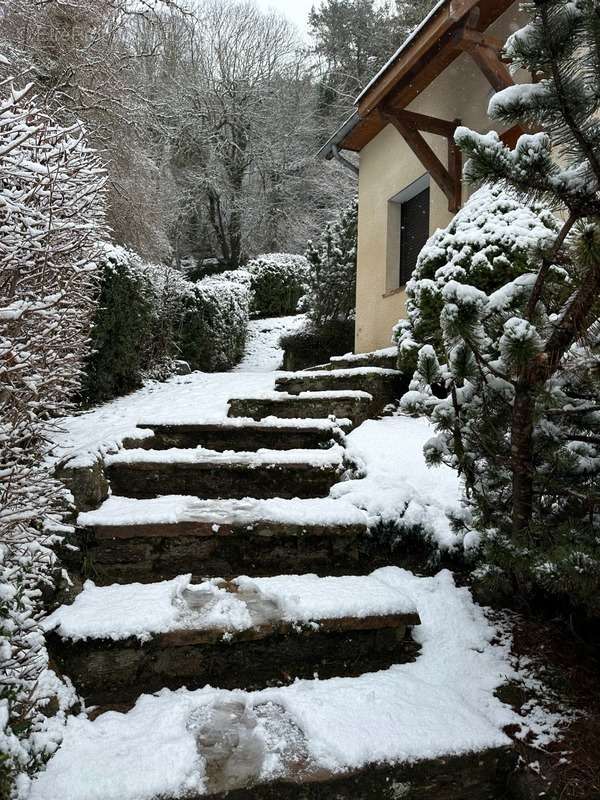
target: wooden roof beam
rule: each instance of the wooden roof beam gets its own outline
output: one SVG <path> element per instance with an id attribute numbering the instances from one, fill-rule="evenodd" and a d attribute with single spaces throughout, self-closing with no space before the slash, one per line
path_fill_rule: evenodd
<path id="1" fill-rule="evenodd" d="M 380 112 L 382 119 L 395 127 L 432 178 L 447 197 L 449 211 L 454 212 L 458 211 L 461 205 L 462 197 L 462 160 L 460 151 L 454 142 L 454 132 L 460 121 L 448 122 L 412 112 L 387 109 Z M 447 138 L 448 146 L 448 168 L 444 165 L 422 135 L 421 130 L 439 134 Z M 430 130 L 433 126 L 437 130 Z"/>
<path id="2" fill-rule="evenodd" d="M 500 55 L 502 48 L 502 43 L 475 30 L 466 27 L 459 29 L 453 37 L 457 47 L 465 51 L 473 60 L 495 91 L 499 91 L 513 85 L 514 81 L 505 63 L 501 60 Z"/>

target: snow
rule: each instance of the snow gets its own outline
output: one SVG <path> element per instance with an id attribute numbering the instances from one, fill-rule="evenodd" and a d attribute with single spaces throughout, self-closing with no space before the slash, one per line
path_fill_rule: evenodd
<path id="1" fill-rule="evenodd" d="M 231 499 L 201 500 L 191 496 L 178 496 L 169 495 L 156 498 L 141 500 L 117 496 L 109 497 L 97 510 L 81 513 L 76 523 L 81 526 L 106 526 L 172 524 L 180 522 L 210 522 L 216 525 L 243 525 L 251 526 L 259 522 L 288 523 L 294 525 L 360 525 L 366 523 L 367 514 L 348 502 L 328 498 L 292 499 L 275 498 L 263 500 L 248 498 L 240 500 Z"/>
<path id="2" fill-rule="evenodd" d="M 306 429 L 326 431 L 331 431 L 332 435 L 343 428 L 351 425 L 351 421 L 347 419 L 288 418 L 271 416 L 259 419 L 241 417 L 229 417 L 225 419 L 206 423 L 207 424 L 214 424 L 224 429 L 234 429 L 238 428 L 267 429 L 277 428 L 286 429 Z M 150 420 L 139 422 L 141 428 L 159 427 L 159 425 Z M 181 423 L 174 420 L 168 427 L 189 427 L 190 423 Z"/>
<path id="3" fill-rule="evenodd" d="M 244 576 L 235 580 L 242 590 L 252 589 L 276 604 L 285 620 L 303 622 L 322 619 L 363 618 L 368 616 L 394 614 L 407 614 L 416 612 L 415 603 L 401 590 L 379 579 L 376 574 L 364 576 L 322 577 L 312 574 L 286 575 L 264 578 L 251 578 Z"/>
<path id="4" fill-rule="evenodd" d="M 273 389 L 276 373 L 212 373 L 194 372 L 189 375 L 175 377 L 165 382 L 151 382 L 136 392 L 109 402 L 83 413 L 65 418 L 62 423 L 62 432 L 54 435 L 55 446 L 53 456 L 56 460 L 66 458 L 76 458 L 78 464 L 92 463 L 96 455 L 116 450 L 125 438 L 144 438 L 152 433 L 136 427 L 142 421 L 152 421 L 158 424 L 211 422 L 220 421 L 227 417 L 228 402 L 241 388 L 249 393 Z"/>
<path id="5" fill-rule="evenodd" d="M 397 346 L 391 346 L 366 353 L 357 353 L 357 354 L 349 352 L 341 356 L 333 356 L 330 358 L 330 362 L 348 361 L 348 362 L 359 361 L 371 356 L 378 357 L 378 356 L 385 357 L 392 357 L 397 355 Z"/>
<path id="6" fill-rule="evenodd" d="M 371 527 L 383 522 L 408 530 L 418 526 L 443 550 L 460 545 L 460 537 L 452 532 L 447 512 L 460 517 L 460 483 L 455 473 L 444 465 L 431 469 L 425 465 L 422 448 L 434 431 L 427 420 L 408 417 L 388 417 L 366 422 L 347 437 L 348 454 L 364 467 L 365 477 L 334 485 L 330 498 L 315 500 L 276 500 L 205 501 L 187 497 L 163 498 L 142 501 L 111 497 L 100 509 L 79 516 L 81 525 L 164 523 L 188 520 L 215 520 L 215 524 L 251 524 L 259 520 L 305 524 L 353 524 L 368 521 Z M 83 414 L 65 419 L 55 452 L 56 456 L 76 455 L 83 464 L 96 453 L 114 451 L 125 437 L 143 437 L 151 434 L 150 430 L 137 428 L 138 423 L 186 424 L 216 422 L 228 425 L 276 424 L 276 418 L 268 418 L 259 423 L 241 418 L 227 418 L 228 400 L 245 392 L 281 401 L 299 396 L 272 391 L 276 377 L 287 373 L 260 372 L 213 373 L 195 372 L 188 376 L 174 378 L 164 383 L 151 383 L 139 391 Z M 149 460 L 149 450 L 130 450 L 109 458 Z M 331 398 L 354 396 L 371 397 L 366 392 L 338 392 L 310 393 Z M 285 420 L 280 424 L 329 425 L 331 421 Z M 214 453 L 209 458 L 229 460 L 239 455 Z M 187 458 L 207 458 L 207 451 L 201 451 Z M 396 351 L 391 347 L 379 351 L 386 356 Z M 151 457 L 170 458 L 159 451 Z M 257 459 L 255 453 L 246 456 Z"/>
<path id="7" fill-rule="evenodd" d="M 274 608 L 276 619 L 297 623 L 350 617 L 359 618 L 392 614 L 410 614 L 416 611 L 414 601 L 400 589 L 375 576 L 320 577 L 310 574 L 260 578 L 241 577 L 236 580 L 240 593 L 227 591 L 217 585 L 217 579 L 193 585 L 189 574 L 172 580 L 149 584 L 130 584 L 99 587 L 89 580 L 71 605 L 61 606 L 43 621 L 45 630 L 56 630 L 61 637 L 76 641 L 91 638 L 121 640 L 134 636 L 144 641 L 153 635 L 183 629 L 204 630 L 215 629 L 227 632 L 247 630 L 255 625 L 245 599 L 251 596 L 266 608 Z"/>
<path id="8" fill-rule="evenodd" d="M 286 402 L 299 398 L 304 399 L 359 399 L 372 400 L 372 395 L 367 392 L 360 390 L 324 390 L 322 391 L 304 391 L 297 394 L 292 394 L 282 391 L 266 391 L 254 394 L 244 394 L 238 393 L 235 395 L 236 399 L 241 399 L 264 400 Z M 281 377 L 286 377 L 288 373 L 280 373 Z"/>
<path id="9" fill-rule="evenodd" d="M 296 449 L 282 450 L 260 449 L 252 452 L 232 451 L 213 451 L 201 447 L 185 449 L 173 448 L 161 450 L 137 449 L 128 449 L 106 456 L 105 461 L 106 466 L 122 464 L 187 464 L 230 465 L 256 467 L 282 464 L 305 464 L 317 467 L 341 465 L 344 461 L 345 449 L 338 443 L 327 449 Z"/>
<path id="10" fill-rule="evenodd" d="M 43 621 L 45 631 L 56 629 L 61 637 L 76 641 L 91 638 L 107 638 L 119 640 L 134 636 L 144 641 L 152 635 L 182 629 L 206 630 L 216 628 L 228 631 L 245 630 L 253 625 L 246 605 L 234 595 L 208 581 L 196 587 L 214 601 L 200 612 L 189 607 L 183 594 L 190 586 L 191 575 L 184 575 L 173 580 L 150 584 L 136 583 L 98 587 L 91 581 L 86 581 L 82 590 L 71 605 L 60 606 Z"/>
<path id="11" fill-rule="evenodd" d="M 433 428 L 427 419 L 402 416 L 367 421 L 347 436 L 348 456 L 364 465 L 365 477 L 336 484 L 331 491 L 332 496 L 351 502 L 368 513 L 370 524 L 391 523 L 407 530 L 420 525 L 442 550 L 450 550 L 459 545 L 462 538 L 451 530 L 449 515 L 459 517 L 464 513 L 460 504 L 461 484 L 455 471 L 444 465 L 433 468 L 427 467 L 423 455 L 423 446 L 433 433 Z"/>
<path id="12" fill-rule="evenodd" d="M 183 796 L 186 791 L 206 792 L 204 757 L 197 751 L 193 722 L 198 715 L 234 699 L 251 711 L 269 702 L 280 705 L 302 732 L 311 767 L 337 771 L 357 769 L 370 763 L 408 761 L 465 753 L 510 744 L 502 727 L 523 720 L 493 695 L 496 688 L 514 675 L 508 656 L 508 644 L 493 641 L 497 632 L 465 588 L 457 588 L 447 570 L 429 579 L 391 566 L 372 573 L 376 579 L 414 600 L 423 623 L 413 633 L 423 647 L 417 661 L 355 678 L 300 680 L 290 686 L 249 693 L 240 691 L 226 692 L 209 687 L 194 691 L 163 691 L 154 696 L 142 696 L 128 714 L 108 712 L 91 721 L 82 715 L 69 719 L 60 750 L 34 782 L 29 800 L 145 800 L 152 798 Z M 280 746 L 265 747 L 265 730 L 259 723 L 250 735 L 259 737 L 264 751 L 257 765 L 257 777 L 265 782 L 281 773 Z"/>
<path id="13" fill-rule="evenodd" d="M 344 369 L 328 370 L 307 370 L 295 372 L 285 372 L 285 379 L 301 379 L 313 377 L 319 378 L 326 377 L 329 379 L 339 379 L 366 376 L 378 376 L 383 377 L 398 376 L 398 371 L 394 369 L 383 368 L 375 366 L 364 367 L 357 367 Z"/>
<path id="14" fill-rule="evenodd" d="M 305 315 L 299 315 L 265 319 L 251 320 L 249 324 L 248 337 L 244 358 L 236 368 L 234 372 L 265 372 L 278 370 L 282 367 L 284 351 L 279 347 L 279 341 L 281 337 L 298 331 L 304 326 L 306 319 Z"/>

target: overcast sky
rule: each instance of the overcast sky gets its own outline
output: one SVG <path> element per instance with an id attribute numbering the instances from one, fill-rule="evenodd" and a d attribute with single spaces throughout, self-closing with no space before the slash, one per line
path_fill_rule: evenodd
<path id="1" fill-rule="evenodd" d="M 318 0 L 257 0 L 258 5 L 264 9 L 275 9 L 283 13 L 295 23 L 304 32 L 306 32 L 306 25 L 308 14 L 313 4 L 318 5 Z"/>

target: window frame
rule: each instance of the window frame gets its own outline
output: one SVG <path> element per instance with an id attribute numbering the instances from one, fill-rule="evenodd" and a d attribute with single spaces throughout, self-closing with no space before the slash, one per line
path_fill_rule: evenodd
<path id="1" fill-rule="evenodd" d="M 402 249 L 401 244 L 402 218 L 402 205 L 427 189 L 431 190 L 429 173 L 425 173 L 389 199 L 388 206 L 387 248 L 386 291 L 384 295 L 396 293 L 406 285 L 400 282 Z M 428 227 L 430 226 L 431 206 L 431 194 L 428 212 Z"/>

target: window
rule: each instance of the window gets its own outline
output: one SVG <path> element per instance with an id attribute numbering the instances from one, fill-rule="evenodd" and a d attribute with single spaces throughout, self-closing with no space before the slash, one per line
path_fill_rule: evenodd
<path id="1" fill-rule="evenodd" d="M 401 203 L 400 212 L 400 247 L 399 284 L 404 285 L 410 278 L 416 265 L 418 255 L 429 237 L 429 186 L 413 197 Z"/>
<path id="2" fill-rule="evenodd" d="M 407 282 L 415 268 L 418 255 L 429 236 L 429 175 L 425 174 L 389 200 L 388 205 L 387 250 L 387 268 L 386 291 L 396 291 Z"/>

